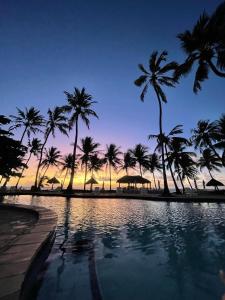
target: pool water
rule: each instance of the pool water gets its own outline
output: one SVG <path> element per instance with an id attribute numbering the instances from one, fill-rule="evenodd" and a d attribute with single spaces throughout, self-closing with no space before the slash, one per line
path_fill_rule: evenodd
<path id="1" fill-rule="evenodd" d="M 134 200 L 116 199 L 68 199 L 61 197 L 43 197 L 19 196 L 5 198 L 5 202 L 37 205 L 53 209 L 58 215 L 58 224 L 55 242 L 51 252 L 40 275 L 40 285 L 36 296 L 38 300 L 46 299 L 62 300 L 66 299 L 93 300 L 174 300 L 189 299 L 208 300 L 221 299 L 225 290 L 225 286 L 219 278 L 219 270 L 225 270 L 225 205 L 213 203 L 194 204 L 190 203 L 174 203 Z"/>

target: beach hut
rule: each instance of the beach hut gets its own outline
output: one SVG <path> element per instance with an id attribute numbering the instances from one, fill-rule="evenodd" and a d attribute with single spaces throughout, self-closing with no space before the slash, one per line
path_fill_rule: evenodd
<path id="1" fill-rule="evenodd" d="M 92 177 L 85 183 L 86 185 L 90 184 L 90 190 L 92 190 L 93 183 L 94 184 L 100 184 L 95 180 L 96 179 Z"/>
<path id="2" fill-rule="evenodd" d="M 53 189 L 54 184 L 60 184 L 59 180 L 55 177 L 52 178 L 47 181 L 47 183 L 52 184 L 52 188 L 50 189 L 54 190 Z"/>
<path id="3" fill-rule="evenodd" d="M 149 180 L 143 177 L 139 176 L 131 176 L 125 175 L 127 176 L 124 176 L 117 180 L 117 183 L 119 183 L 119 188 L 120 186 L 120 184 L 128 184 L 128 187 L 132 186 L 136 188 L 137 184 L 143 184 L 141 185 L 148 184 L 150 185 L 151 183 Z"/>
<path id="4" fill-rule="evenodd" d="M 218 181 L 217 180 L 213 178 L 214 179 L 212 179 L 205 185 L 207 186 L 211 186 L 216 187 L 214 188 L 218 190 L 218 186 L 224 186 L 224 184 L 222 182 Z"/>

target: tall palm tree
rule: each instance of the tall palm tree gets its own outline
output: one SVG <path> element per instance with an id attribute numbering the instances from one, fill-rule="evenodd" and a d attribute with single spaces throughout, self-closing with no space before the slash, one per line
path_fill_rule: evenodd
<path id="1" fill-rule="evenodd" d="M 40 131 L 40 127 L 44 125 L 44 119 L 39 110 L 32 107 L 30 108 L 25 108 L 25 111 L 20 110 L 22 109 L 17 108 L 17 112 L 19 114 L 16 116 L 12 115 L 11 118 L 12 118 L 15 125 L 14 126 L 13 125 L 11 129 L 19 128 L 23 128 L 23 132 L 21 137 L 20 142 L 22 144 L 23 139 L 26 133 L 27 134 L 29 138 L 31 133 L 35 134 L 36 132 Z"/>
<path id="2" fill-rule="evenodd" d="M 68 174 L 69 173 L 71 172 L 73 164 L 73 158 L 72 154 L 69 154 L 64 156 L 62 162 L 61 161 L 62 168 L 62 172 L 65 171 L 64 179 L 63 180 L 62 185 L 62 189 L 63 189 L 66 178 Z M 77 168 L 77 165 L 75 165 L 75 168 Z"/>
<path id="3" fill-rule="evenodd" d="M 203 150 L 202 155 L 199 160 L 198 163 L 201 171 L 203 168 L 207 168 L 208 171 L 211 178 L 214 179 L 212 175 L 212 171 L 220 171 L 220 169 L 222 166 L 221 160 L 219 159 L 218 158 L 215 154 L 211 149 L 208 148 Z"/>
<path id="4" fill-rule="evenodd" d="M 49 149 L 45 150 L 45 157 L 41 163 L 42 169 L 45 169 L 41 177 L 45 177 L 46 173 L 50 166 L 53 166 L 58 167 L 61 163 L 60 158 L 61 160 L 61 154 L 59 150 L 55 147 L 50 147 Z"/>
<path id="5" fill-rule="evenodd" d="M 111 144 L 106 146 L 105 161 L 106 165 L 109 167 L 110 181 L 110 192 L 111 190 L 111 184 L 112 168 L 116 171 L 118 167 L 121 163 L 121 159 L 119 157 L 122 153 L 120 152 L 120 148 L 118 147 L 114 144 Z"/>
<path id="6" fill-rule="evenodd" d="M 155 172 L 157 171 L 161 172 L 162 166 L 160 162 L 160 160 L 157 154 L 156 153 L 152 153 L 154 154 L 149 155 L 149 159 L 147 169 L 152 173 L 155 187 L 156 190 L 157 188 L 155 176 Z"/>
<path id="7" fill-rule="evenodd" d="M 216 142 L 218 139 L 217 125 L 216 122 L 211 122 L 208 120 L 202 120 L 198 121 L 197 126 L 196 128 L 191 130 L 192 134 L 192 138 L 191 139 L 195 146 L 195 149 L 199 148 L 201 150 L 208 147 L 212 150 L 217 157 L 222 163 L 222 159 L 216 150 L 215 145 L 214 147 L 213 142 Z"/>
<path id="8" fill-rule="evenodd" d="M 182 185 L 183 193 L 185 193 L 185 190 L 182 177 L 181 174 L 182 167 L 184 163 L 188 158 L 189 161 L 193 160 L 191 159 L 197 155 L 194 152 L 186 151 L 185 152 L 186 148 L 187 145 L 185 141 L 182 141 L 178 139 L 172 139 L 170 144 L 169 147 L 170 151 L 168 154 L 168 163 L 172 165 L 173 163 L 174 167 L 174 168 L 177 174 L 181 184 Z"/>
<path id="9" fill-rule="evenodd" d="M 98 118 L 96 112 L 92 109 L 92 105 L 96 103 L 96 101 L 92 101 L 92 96 L 86 92 L 84 87 L 80 91 L 78 88 L 74 88 L 74 93 L 64 92 L 67 98 L 68 104 L 65 108 L 67 112 L 71 113 L 70 120 L 69 118 L 69 122 L 71 129 L 75 124 L 75 135 L 74 139 L 73 156 L 73 163 L 72 170 L 70 176 L 70 180 L 67 189 L 69 191 L 71 191 L 73 187 L 73 183 L 75 171 L 74 168 L 76 160 L 76 155 L 78 136 L 78 131 L 79 119 L 81 119 L 89 129 L 90 122 L 89 117 L 92 116 Z"/>
<path id="10" fill-rule="evenodd" d="M 225 114 L 222 114 L 222 115 L 219 120 L 215 121 L 216 125 L 217 143 L 213 146 L 216 148 L 223 151 L 222 154 L 222 162 L 224 167 L 225 165 Z"/>
<path id="11" fill-rule="evenodd" d="M 48 112 L 48 119 L 46 120 L 44 137 L 44 141 L 41 148 L 40 153 L 39 161 L 38 164 L 35 177 L 34 189 L 37 189 L 37 185 L 38 177 L 41 165 L 42 165 L 42 161 L 44 149 L 50 135 L 54 136 L 55 138 L 55 134 L 56 130 L 58 130 L 63 134 L 64 134 L 68 136 L 67 130 L 68 132 L 69 127 L 67 121 L 67 119 L 64 114 L 64 108 L 60 107 L 55 107 L 53 110 L 49 109 Z"/>
<path id="12" fill-rule="evenodd" d="M 128 169 L 131 168 L 131 169 L 135 168 L 136 164 L 136 161 L 131 151 L 132 150 L 129 150 L 123 154 L 123 162 L 122 169 L 125 170 L 127 175 L 128 175 Z"/>
<path id="13" fill-rule="evenodd" d="M 162 87 L 163 86 L 175 87 L 177 80 L 171 75 L 171 71 L 173 71 L 177 68 L 178 64 L 173 61 L 162 66 L 161 67 L 161 63 L 166 60 L 168 53 L 164 50 L 159 56 L 157 51 L 152 53 L 150 57 L 149 64 L 149 70 L 147 71 L 142 64 L 138 64 L 140 69 L 143 73 L 135 82 L 136 85 L 140 87 L 140 86 L 145 85 L 140 96 L 141 100 L 143 101 L 148 88 L 148 86 L 152 86 L 153 89 L 156 95 L 159 107 L 159 121 L 160 141 L 162 157 L 163 174 L 164 184 L 164 194 L 169 194 L 169 190 L 167 181 L 165 163 L 164 150 L 162 138 L 163 133 L 162 118 L 163 118 L 162 113 L 162 102 L 166 103 L 167 99 Z"/>
<path id="14" fill-rule="evenodd" d="M 98 152 L 97 148 L 101 145 L 100 144 L 95 142 L 94 141 L 92 137 L 86 137 L 81 139 L 81 146 L 78 146 L 78 148 L 82 153 L 81 157 L 80 158 L 82 167 L 83 165 L 85 169 L 84 184 L 84 191 L 86 188 L 86 183 L 88 164 L 90 158 L 93 154 L 97 154 Z"/>
<path id="15" fill-rule="evenodd" d="M 40 152 L 42 144 L 41 145 L 41 140 L 40 140 L 37 138 L 33 138 L 32 140 L 28 142 L 29 154 L 29 155 L 26 162 L 24 167 L 23 167 L 20 175 L 15 186 L 17 188 L 21 179 L 23 175 L 23 173 L 26 167 L 27 167 L 30 160 L 32 156 L 32 155 L 37 156 Z"/>
<path id="16" fill-rule="evenodd" d="M 187 30 L 177 36 L 181 42 L 181 46 L 187 56 L 185 62 L 179 66 L 175 72 L 177 78 L 190 72 L 194 64 L 197 63 L 197 69 L 195 74 L 195 78 L 193 88 L 193 90 L 196 94 L 201 88 L 201 84 L 204 80 L 208 79 L 208 75 L 210 70 L 215 74 L 220 77 L 225 77 L 225 73 L 223 72 L 225 67 L 225 62 L 224 53 L 225 47 L 224 41 L 221 45 L 221 40 L 219 37 L 219 27 L 214 25 L 210 18 L 207 14 L 203 13 L 198 20 L 191 31 Z"/>
<path id="17" fill-rule="evenodd" d="M 192 185 L 191 184 L 190 180 L 196 180 L 196 177 L 198 172 L 196 166 L 196 162 L 188 155 L 184 153 L 185 154 L 181 155 L 179 165 L 180 163 L 180 168 L 181 176 L 182 180 L 187 179 L 187 180 L 189 184 L 191 189 L 193 189 Z"/>
<path id="18" fill-rule="evenodd" d="M 148 147 L 145 146 L 141 144 L 137 144 L 134 149 L 130 150 L 133 156 L 136 161 L 136 162 L 139 166 L 140 175 L 142 176 L 143 174 L 142 167 L 145 168 L 147 168 L 149 160 Z"/>

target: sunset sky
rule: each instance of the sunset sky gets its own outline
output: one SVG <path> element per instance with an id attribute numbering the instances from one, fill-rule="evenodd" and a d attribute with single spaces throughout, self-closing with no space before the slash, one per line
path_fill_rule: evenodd
<path id="1" fill-rule="evenodd" d="M 1 38 L 0 59 L 1 114 L 9 115 L 16 114 L 16 107 L 23 108 L 33 106 L 39 108 L 44 116 L 49 107 L 66 104 L 63 90 L 72 91 L 74 86 L 80 88 L 84 86 L 97 102 L 95 109 L 99 116 L 99 120 L 91 120 L 91 127 L 90 131 L 82 124 L 80 128 L 80 137 L 91 136 L 102 145 L 101 149 L 104 150 L 106 144 L 115 143 L 124 151 L 138 143 L 142 143 L 150 146 L 150 152 L 154 151 L 154 145 L 147 140 L 147 135 L 151 133 L 158 133 L 158 106 L 153 91 L 149 92 L 144 103 L 139 100 L 140 90 L 133 83 L 140 73 L 137 67 L 138 63 L 148 64 L 149 56 L 153 50 L 168 50 L 170 60 L 182 62 L 184 56 L 177 38 L 177 34 L 191 28 L 204 9 L 210 14 L 221 1 L 213 0 L 198 1 L 194 0 L 182 1 L 175 0 L 167 1 L 163 0 L 153 1 L 145 0 L 95 1 L 69 0 L 65 1 L 31 0 L 0 1 L 0 34 Z M 211 73 L 209 79 L 203 83 L 203 90 L 196 96 L 192 90 L 194 71 L 186 78 L 182 79 L 176 89 L 165 89 L 169 101 L 164 107 L 164 130 L 168 131 L 177 124 L 183 124 L 185 136 L 190 136 L 190 129 L 194 127 L 199 119 L 205 119 L 216 120 L 225 110 L 225 103 L 224 99 L 225 89 L 224 80 L 216 77 Z M 73 131 L 69 138 L 58 134 L 55 140 L 50 139 L 48 146 L 55 145 L 65 154 L 72 151 Z M 31 184 L 34 168 L 26 180 L 26 184 Z M 17 137 L 21 137 L 21 131 L 17 130 Z M 50 174 L 56 174 L 54 170 Z"/>

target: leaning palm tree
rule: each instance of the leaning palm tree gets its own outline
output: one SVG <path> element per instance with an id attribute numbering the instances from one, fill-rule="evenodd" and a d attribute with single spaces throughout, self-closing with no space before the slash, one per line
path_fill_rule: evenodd
<path id="1" fill-rule="evenodd" d="M 185 62 L 178 67 L 175 72 L 176 77 L 178 78 L 182 75 L 188 74 L 191 70 L 194 64 L 197 63 L 197 69 L 195 74 L 195 78 L 193 88 L 193 90 L 196 94 L 201 88 L 201 84 L 204 80 L 208 79 L 208 75 L 210 70 L 215 74 L 220 77 L 225 77 L 225 73 L 223 72 L 225 67 L 224 44 L 224 40 L 221 44 L 221 39 L 219 36 L 220 31 L 224 37 L 224 29 L 225 27 L 220 29 L 218 25 L 215 26 L 217 17 L 215 15 L 213 23 L 207 14 L 203 13 L 199 18 L 197 22 L 191 31 L 187 30 L 184 32 L 179 34 L 178 37 L 181 42 L 181 46 L 187 56 Z M 223 18 L 224 20 L 224 13 Z"/>
<path id="2" fill-rule="evenodd" d="M 224 167 L 225 165 L 225 114 L 222 114 L 222 115 L 219 120 L 218 119 L 215 123 L 216 125 L 217 143 L 213 146 L 216 148 L 222 151 L 222 162 Z"/>
<path id="3" fill-rule="evenodd" d="M 141 176 L 143 175 L 143 171 L 142 168 L 147 168 L 149 160 L 148 147 L 145 146 L 141 144 L 137 144 L 134 149 L 130 150 L 135 160 L 139 167 L 140 174 Z"/>
<path id="4" fill-rule="evenodd" d="M 161 172 L 162 166 L 160 162 L 159 156 L 155 153 L 154 153 L 150 155 L 149 154 L 149 159 L 147 167 L 147 171 L 148 170 L 152 173 L 155 187 L 156 190 L 157 188 L 155 176 L 155 172 L 157 171 Z"/>
<path id="5" fill-rule="evenodd" d="M 199 148 L 201 150 L 208 147 L 212 150 L 217 157 L 222 163 L 222 159 L 216 150 L 215 146 L 212 144 L 217 141 L 219 137 L 218 138 L 217 126 L 216 122 L 211 122 L 208 120 L 200 120 L 197 124 L 196 128 L 191 130 L 192 134 L 192 138 L 191 139 L 195 146 L 195 149 Z"/>
<path id="6" fill-rule="evenodd" d="M 119 157 L 122 153 L 120 152 L 120 148 L 118 147 L 114 144 L 111 144 L 106 146 L 105 161 L 106 165 L 109 167 L 110 183 L 110 191 L 111 191 L 112 167 L 116 172 L 117 168 L 121 165 L 121 160 Z"/>
<path id="7" fill-rule="evenodd" d="M 207 148 L 208 149 L 203 150 L 202 155 L 199 160 L 198 163 L 201 171 L 204 168 L 206 168 L 208 171 L 211 178 L 214 179 L 212 173 L 212 171 L 216 171 L 219 172 L 222 165 L 221 161 L 215 154 L 211 149 Z"/>
<path id="8" fill-rule="evenodd" d="M 172 139 L 170 144 L 169 147 L 170 152 L 168 152 L 168 164 L 173 165 L 176 172 L 180 181 L 181 185 L 182 185 L 183 193 L 185 193 L 185 188 L 183 182 L 182 175 L 181 177 L 182 172 L 181 171 L 184 160 L 187 160 L 192 161 L 192 158 L 196 156 L 195 152 L 187 151 L 186 150 L 187 143 L 184 141 L 177 139 Z"/>
<path id="9" fill-rule="evenodd" d="M 164 150 L 162 138 L 163 133 L 162 118 L 162 102 L 166 103 L 167 99 L 162 87 L 163 86 L 175 87 L 177 80 L 171 75 L 171 71 L 174 71 L 178 66 L 175 61 L 170 62 L 163 66 L 161 66 L 161 63 L 166 60 L 168 53 L 164 50 L 159 56 L 157 51 L 152 53 L 149 62 L 149 70 L 147 71 L 142 64 L 138 64 L 140 69 L 143 73 L 135 82 L 136 86 L 140 86 L 145 85 L 140 96 L 141 100 L 143 101 L 149 85 L 152 87 L 156 95 L 159 107 L 159 121 L 160 141 L 162 157 L 163 174 L 164 184 L 164 194 L 169 194 L 169 190 L 167 181 L 165 163 Z"/>
<path id="10" fill-rule="evenodd" d="M 65 173 L 62 184 L 62 189 L 63 189 L 67 175 L 71 172 L 73 164 L 73 158 L 72 154 L 69 154 L 64 156 L 62 162 L 61 161 L 62 168 L 62 172 L 66 171 L 65 172 Z M 77 165 L 75 165 L 75 168 L 77 168 Z"/>
<path id="11" fill-rule="evenodd" d="M 127 175 L 128 175 L 128 172 L 129 168 L 134 169 L 136 165 L 136 161 L 131 151 L 132 150 L 127 150 L 129 151 L 125 152 L 123 156 L 122 169 L 125 170 Z"/>
<path id="12" fill-rule="evenodd" d="M 196 166 L 197 166 L 196 162 L 193 160 L 191 156 L 184 153 L 183 153 L 180 158 L 179 165 L 180 163 L 180 169 L 182 181 L 185 179 L 187 179 L 188 182 L 191 189 L 193 189 L 192 185 L 191 184 L 190 180 L 196 180 L 197 175 L 198 171 Z"/>
<path id="13" fill-rule="evenodd" d="M 177 125 L 167 134 L 163 134 L 163 136 L 162 138 L 164 142 L 165 151 L 167 164 L 167 168 L 171 171 L 170 172 L 174 185 L 175 189 L 177 194 L 181 194 L 181 192 L 177 184 L 172 167 L 172 166 L 168 157 L 169 148 L 172 141 L 175 140 L 179 141 L 187 145 L 190 145 L 190 143 L 187 139 L 180 136 L 178 135 L 182 133 L 183 133 L 182 125 Z M 150 139 L 156 139 L 157 143 L 155 150 L 159 151 L 161 154 L 161 151 L 159 135 L 156 135 L 152 134 L 147 137 Z"/>
<path id="14" fill-rule="evenodd" d="M 17 188 L 21 179 L 23 175 L 23 173 L 26 167 L 27 167 L 30 160 L 32 156 L 32 155 L 37 156 L 40 152 L 42 146 L 41 142 L 42 141 L 37 138 L 33 138 L 32 141 L 29 141 L 28 144 L 29 151 L 29 155 L 26 162 L 24 167 L 23 167 L 20 175 L 15 186 L 15 188 Z"/>
<path id="15" fill-rule="evenodd" d="M 58 130 L 62 133 L 66 135 L 68 135 L 67 130 L 68 132 L 69 127 L 67 123 L 67 119 L 64 114 L 64 109 L 61 107 L 56 107 L 52 110 L 48 109 L 48 118 L 45 125 L 44 141 L 41 148 L 40 153 L 39 161 L 38 164 L 35 177 L 34 189 L 37 189 L 37 185 L 40 168 L 42 164 L 43 153 L 45 148 L 45 146 L 51 134 L 54 138 L 56 130 Z"/>
<path id="16" fill-rule="evenodd" d="M 87 177 L 88 163 L 90 159 L 90 158 L 93 154 L 97 154 L 99 151 L 96 149 L 101 145 L 98 143 L 94 142 L 93 138 L 91 137 L 86 137 L 81 139 L 81 146 L 78 146 L 78 148 L 82 153 L 81 158 L 80 156 L 81 166 L 84 166 L 84 173 L 85 171 L 84 178 L 84 191 L 86 188 L 86 181 Z"/>
<path id="17" fill-rule="evenodd" d="M 96 101 L 92 101 L 92 96 L 86 92 L 84 87 L 80 91 L 78 88 L 74 88 L 74 93 L 70 93 L 65 91 L 65 94 L 67 98 L 68 104 L 65 108 L 65 110 L 71 114 L 69 121 L 70 127 L 72 128 L 75 124 L 75 135 L 74 139 L 73 156 L 73 163 L 72 170 L 70 176 L 70 180 L 68 185 L 67 190 L 70 191 L 73 189 L 73 183 L 75 171 L 74 168 L 76 161 L 76 155 L 78 136 L 78 131 L 79 119 L 80 119 L 85 123 L 89 130 L 90 121 L 89 118 L 91 116 L 98 118 L 96 112 L 92 109 L 92 105 L 96 103 Z"/>
<path id="18" fill-rule="evenodd" d="M 46 175 L 46 173 L 50 166 L 53 166 L 58 167 L 61 163 L 60 158 L 61 160 L 61 154 L 59 150 L 55 147 L 51 147 L 45 151 L 45 157 L 42 162 L 41 164 L 42 168 L 44 171 L 41 177 L 45 177 Z"/>
<path id="19" fill-rule="evenodd" d="M 29 139 L 31 133 L 35 134 L 36 132 L 40 131 L 40 127 L 44 125 L 44 119 L 39 110 L 33 107 L 29 108 L 25 108 L 25 111 L 20 110 L 22 109 L 17 108 L 17 111 L 18 115 L 16 116 L 12 115 L 11 117 L 15 125 L 10 128 L 12 129 L 19 128 L 23 128 L 23 132 L 20 141 L 21 144 L 26 133 Z"/>

